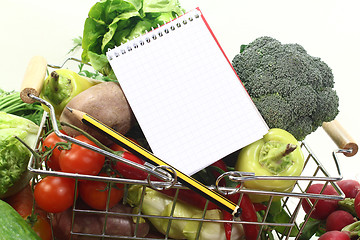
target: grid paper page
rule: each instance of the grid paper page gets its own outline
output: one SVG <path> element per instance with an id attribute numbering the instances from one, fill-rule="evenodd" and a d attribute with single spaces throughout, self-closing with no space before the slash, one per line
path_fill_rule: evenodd
<path id="1" fill-rule="evenodd" d="M 191 175 L 229 154 L 259 139 L 267 132 L 268 128 L 212 35 L 202 17 L 200 11 L 194 10 L 165 25 L 108 52 L 108 58 L 122 88 L 153 152 L 159 158 L 186 174 Z"/>

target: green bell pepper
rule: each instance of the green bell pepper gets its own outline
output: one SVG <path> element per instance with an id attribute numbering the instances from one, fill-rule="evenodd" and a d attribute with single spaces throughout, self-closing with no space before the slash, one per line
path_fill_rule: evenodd
<path id="1" fill-rule="evenodd" d="M 304 165 L 304 156 L 299 143 L 292 134 L 282 129 L 274 128 L 268 131 L 263 138 L 247 146 L 240 150 L 236 164 L 235 170 L 243 172 L 250 172 L 255 173 L 255 176 L 299 176 L 302 172 Z M 269 191 L 286 192 L 291 192 L 296 182 L 292 180 L 249 180 L 244 182 L 244 186 L 249 189 Z M 264 195 L 257 195 L 249 194 L 250 197 L 253 202 L 262 202 L 268 200 L 270 196 Z"/>

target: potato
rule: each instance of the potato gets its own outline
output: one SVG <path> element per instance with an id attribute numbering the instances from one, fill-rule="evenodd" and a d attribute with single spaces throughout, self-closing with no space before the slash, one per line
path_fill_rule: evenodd
<path id="1" fill-rule="evenodd" d="M 134 116 L 119 84 L 114 82 L 104 82 L 91 87 L 74 97 L 66 106 L 86 113 L 90 115 L 122 134 L 126 134 L 130 129 L 134 121 Z M 104 144 L 108 145 L 112 143 L 110 139 L 100 133 L 93 127 L 85 125 L 65 108 L 60 117 L 60 122 L 66 122 L 78 127 L 90 134 Z M 68 135 L 74 137 L 81 134 L 77 131 L 64 125 L 63 129 Z"/>
<path id="2" fill-rule="evenodd" d="M 126 214 L 132 213 L 132 208 L 126 205 L 119 203 L 109 210 L 108 215 L 101 211 L 96 211 L 88 212 L 88 207 L 81 203 L 76 207 L 85 211 L 73 213 L 72 207 L 63 212 L 57 213 L 52 216 L 52 225 L 55 238 L 61 240 L 82 240 L 80 239 L 92 240 L 103 239 L 100 237 L 95 237 L 76 235 L 71 236 L 71 226 L 73 226 L 72 230 L 74 233 L 89 234 L 95 234 L 99 235 L 103 233 L 105 221 L 106 221 L 105 235 L 106 234 L 113 236 L 133 236 L 136 228 L 136 219 L 126 215 L 121 215 L 121 213 Z M 143 221 L 138 224 L 137 233 L 137 237 L 145 237 L 149 232 L 150 227 L 148 223 Z M 74 215 L 74 222 L 72 222 L 72 218 Z M 110 240 L 116 238 L 105 238 Z"/>

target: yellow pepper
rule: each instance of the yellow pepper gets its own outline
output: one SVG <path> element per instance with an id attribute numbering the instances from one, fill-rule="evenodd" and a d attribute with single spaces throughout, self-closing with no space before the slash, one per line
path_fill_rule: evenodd
<path id="1" fill-rule="evenodd" d="M 58 118 L 69 101 L 75 96 L 81 92 L 96 84 L 100 82 L 96 80 L 91 79 L 81 76 L 75 72 L 68 69 L 59 69 L 54 71 L 46 78 L 42 89 L 40 95 L 40 97 L 49 102 L 54 108 L 56 117 Z M 48 107 L 43 106 L 46 111 L 48 111 Z"/>
<path id="2" fill-rule="evenodd" d="M 304 165 L 304 157 L 299 143 L 292 134 L 282 129 L 274 128 L 269 130 L 267 134 L 261 139 L 241 149 L 236 163 L 235 170 L 243 172 L 250 172 L 255 173 L 255 176 L 297 176 L 301 175 Z M 290 180 L 250 180 L 248 181 L 244 181 L 244 186 L 249 189 L 282 192 L 291 192 L 296 181 Z M 264 195 L 255 195 L 251 194 L 250 197 L 253 202 L 262 202 L 268 200 L 270 196 Z"/>

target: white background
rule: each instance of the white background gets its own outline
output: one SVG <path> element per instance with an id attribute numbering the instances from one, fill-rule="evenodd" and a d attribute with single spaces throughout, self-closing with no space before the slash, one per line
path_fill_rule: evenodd
<path id="1" fill-rule="evenodd" d="M 360 134 L 359 119 L 359 101 L 360 79 L 359 75 L 360 59 L 360 22 L 359 5 L 357 0 L 304 0 L 300 1 L 278 0 L 269 1 L 265 0 L 242 1 L 238 0 L 199 0 L 195 1 L 183 0 L 182 5 L 188 10 L 195 7 L 200 7 L 228 57 L 230 61 L 238 52 L 241 44 L 246 44 L 258 37 L 265 35 L 273 37 L 284 43 L 300 43 L 312 56 L 321 57 L 333 70 L 336 82 L 335 88 L 340 98 L 340 113 L 337 118 L 344 127 L 348 130 L 355 140 L 359 141 Z M 46 0 L 2 0 L 0 12 L 1 32 L 0 87 L 6 90 L 19 90 L 26 66 L 30 58 L 35 55 L 43 55 L 50 64 L 61 64 L 66 57 L 73 44 L 72 39 L 82 35 L 83 27 L 89 9 L 97 1 L 91 0 L 64 0 L 60 1 Z M 332 173 L 334 168 L 331 152 L 337 148 L 321 128 L 307 137 L 306 141 L 327 169 Z M 341 158 L 341 167 L 345 178 L 359 178 L 360 166 L 359 155 L 351 158 Z M 77 52 L 75 57 L 81 53 Z"/>

